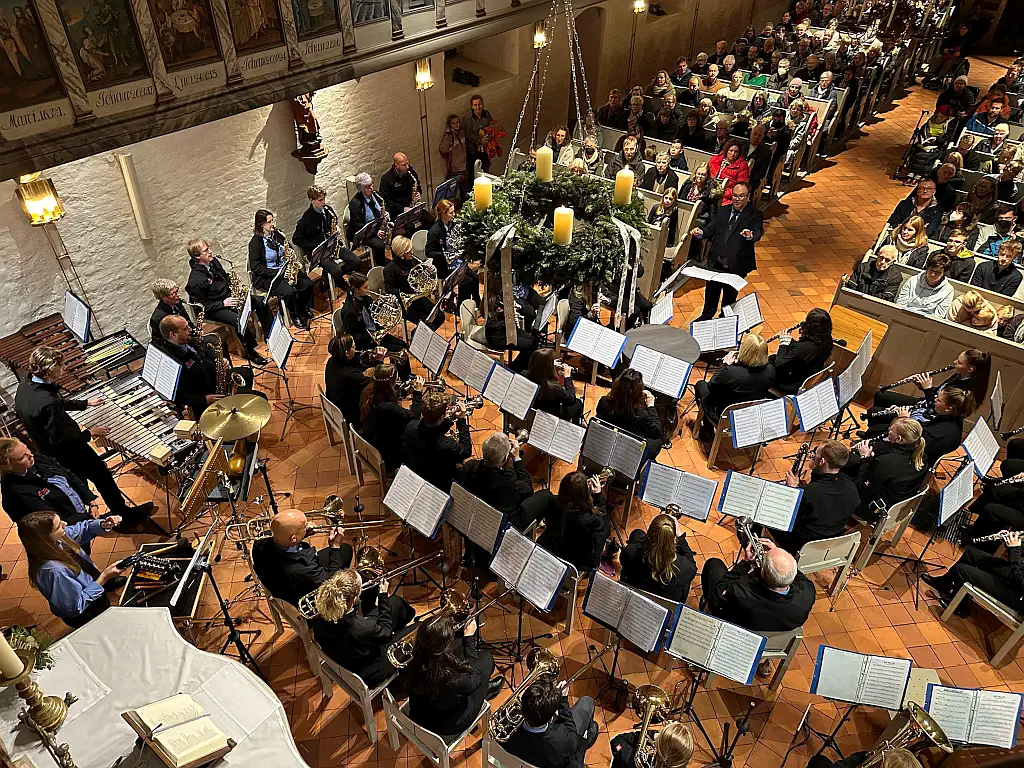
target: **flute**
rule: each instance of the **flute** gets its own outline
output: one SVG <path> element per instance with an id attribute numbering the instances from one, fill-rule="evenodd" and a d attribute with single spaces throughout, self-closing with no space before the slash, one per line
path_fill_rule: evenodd
<path id="1" fill-rule="evenodd" d="M 942 368 L 920 374 L 913 374 L 890 384 L 881 386 L 878 391 L 888 391 L 910 382 L 919 375 L 930 377 L 949 371 L 955 368 L 955 364 L 951 364 Z"/>
<path id="2" fill-rule="evenodd" d="M 765 339 L 765 343 L 769 343 L 778 339 L 783 335 L 788 333 L 801 327 L 802 325 L 802 321 L 795 325 L 785 329 L 782 331 L 772 336 L 767 339 Z"/>
<path id="3" fill-rule="evenodd" d="M 972 543 L 980 543 L 999 540 L 1003 540 L 1004 541 L 1013 535 L 1021 536 L 1024 537 L 1024 531 L 1001 531 L 1001 532 L 985 536 L 977 537 L 972 539 Z"/>
<path id="4" fill-rule="evenodd" d="M 1001 439 L 1007 440 L 1016 435 L 1024 431 L 1024 425 L 1017 428 L 1006 432 L 1002 432 L 1000 435 Z"/>

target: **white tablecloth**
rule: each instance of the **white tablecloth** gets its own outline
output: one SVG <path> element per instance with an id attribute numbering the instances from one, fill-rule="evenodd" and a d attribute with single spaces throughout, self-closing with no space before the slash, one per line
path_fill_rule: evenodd
<path id="1" fill-rule="evenodd" d="M 282 704 L 271 689 L 248 668 L 230 658 L 202 651 L 187 643 L 174 628 L 167 608 L 111 608 L 53 646 L 54 669 L 34 675 L 46 695 L 63 696 L 68 689 L 82 699 L 71 706 L 67 720 L 58 733 L 58 741 L 68 743 L 78 768 L 110 768 L 119 756 L 131 754 L 137 736 L 122 718 L 121 713 L 179 693 L 189 693 L 238 746 L 223 759 L 225 765 L 309 768 L 297 752 Z M 28 755 L 39 768 L 54 765 L 36 737 L 16 723 L 21 701 L 12 687 L 0 690 L 0 739 L 13 756 Z M 151 753 L 140 765 L 163 766 Z"/>

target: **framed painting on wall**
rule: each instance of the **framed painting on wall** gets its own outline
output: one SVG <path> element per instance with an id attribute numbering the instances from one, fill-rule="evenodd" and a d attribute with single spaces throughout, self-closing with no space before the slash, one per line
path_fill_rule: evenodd
<path id="1" fill-rule="evenodd" d="M 138 33 L 127 0 L 57 0 L 57 6 L 72 45 L 73 53 L 87 90 L 97 90 L 121 83 L 145 77 L 149 74 L 143 55 Z"/>
<path id="2" fill-rule="evenodd" d="M 173 71 L 203 64 L 220 58 L 209 0 L 147 0 L 154 20 L 161 50 L 167 69 Z"/>
<path id="3" fill-rule="evenodd" d="M 275 0 L 228 0 L 232 32 L 238 54 L 242 55 L 269 48 L 283 45 L 284 41 Z"/>
<path id="4" fill-rule="evenodd" d="M 390 4 L 389 0 L 351 0 L 353 17 L 355 26 L 359 26 L 372 23 L 390 18 Z"/>
<path id="5" fill-rule="evenodd" d="M 340 32 L 339 17 L 336 0 L 291 0 L 295 18 L 298 38 L 300 42 L 325 35 Z"/>
<path id="6" fill-rule="evenodd" d="M 19 109 L 65 97 L 54 66 L 43 30 L 30 0 L 0 0 L 0 111 Z"/>

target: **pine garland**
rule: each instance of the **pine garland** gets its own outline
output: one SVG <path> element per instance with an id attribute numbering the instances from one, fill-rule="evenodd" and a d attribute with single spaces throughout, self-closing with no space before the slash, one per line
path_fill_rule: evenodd
<path id="1" fill-rule="evenodd" d="M 516 235 L 513 245 L 513 265 L 517 283 L 529 285 L 539 284 L 577 286 L 610 284 L 621 274 L 624 258 L 622 241 L 617 229 L 611 220 L 612 216 L 643 232 L 647 223 L 642 195 L 634 194 L 629 206 L 617 206 L 612 203 L 613 188 L 596 178 L 568 173 L 556 174 L 551 183 L 541 183 L 533 172 L 511 171 L 493 190 L 491 207 L 477 212 L 470 199 L 463 207 L 458 218 L 465 241 L 465 256 L 483 258 L 488 238 L 500 227 L 515 221 Z M 553 220 L 553 210 L 561 204 L 573 208 L 576 222 L 570 246 L 554 245 L 550 226 L 540 226 L 537 222 Z M 517 213 L 520 198 L 522 202 L 521 212 Z"/>

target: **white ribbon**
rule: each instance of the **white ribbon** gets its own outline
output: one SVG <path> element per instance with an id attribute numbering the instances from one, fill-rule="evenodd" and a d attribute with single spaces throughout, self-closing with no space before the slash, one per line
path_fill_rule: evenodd
<path id="1" fill-rule="evenodd" d="M 639 258 L 640 252 L 641 233 L 635 228 L 613 217 L 612 221 L 618 229 L 623 245 L 625 256 L 623 271 L 618 293 L 616 308 L 616 317 L 621 317 L 628 282 L 628 308 L 627 317 L 633 314 L 634 309 Z M 630 264 L 631 255 L 630 240 L 636 247 L 636 263 Z"/>

